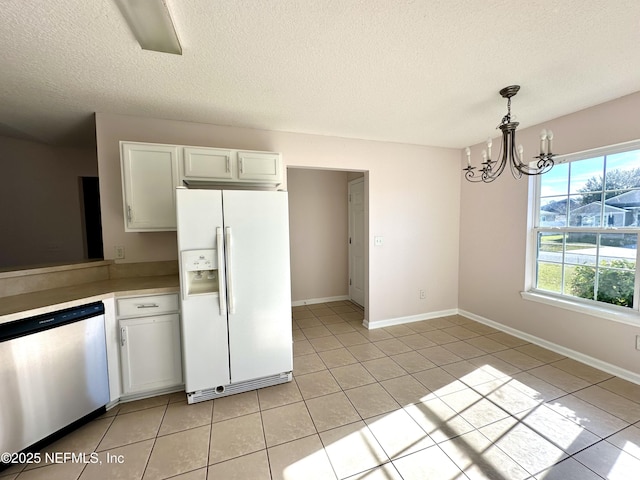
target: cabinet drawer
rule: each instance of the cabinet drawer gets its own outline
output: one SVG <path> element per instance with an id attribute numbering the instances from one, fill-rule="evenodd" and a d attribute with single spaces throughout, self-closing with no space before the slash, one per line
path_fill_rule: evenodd
<path id="1" fill-rule="evenodd" d="M 177 293 L 167 295 L 157 295 L 133 297 L 123 298 L 117 299 L 117 313 L 118 317 L 126 317 L 152 315 L 173 312 L 177 312 L 179 308 Z"/>

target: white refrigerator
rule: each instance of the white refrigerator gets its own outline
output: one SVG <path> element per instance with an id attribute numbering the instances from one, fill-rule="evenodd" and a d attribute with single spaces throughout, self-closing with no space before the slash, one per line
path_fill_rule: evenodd
<path id="1" fill-rule="evenodd" d="M 180 186 L 176 191 L 178 248 L 179 252 L 181 299 L 181 324 L 184 379 L 189 404 L 290 381 L 293 367 L 291 312 L 288 194 L 280 191 L 188 189 Z"/>

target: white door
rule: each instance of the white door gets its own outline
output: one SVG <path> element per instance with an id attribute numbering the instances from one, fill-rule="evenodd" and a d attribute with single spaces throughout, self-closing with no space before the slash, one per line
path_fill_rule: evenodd
<path id="1" fill-rule="evenodd" d="M 364 183 L 364 178 L 360 178 L 349 183 L 349 279 L 349 295 L 352 301 L 364 307 L 365 297 L 365 288 L 364 284 L 365 276 L 365 258 L 364 249 L 365 243 L 364 222 L 365 218 Z"/>
<path id="2" fill-rule="evenodd" d="M 216 235 L 218 227 L 223 228 L 222 203 L 222 192 L 214 190 L 199 190 L 177 189 L 176 195 L 177 200 L 178 246 L 179 253 L 182 300 L 181 307 L 182 319 L 181 324 L 182 332 L 185 390 L 191 392 L 213 388 L 229 384 L 229 354 L 227 336 L 227 315 L 220 303 L 220 295 L 224 296 L 224 262 L 218 263 L 219 292 L 186 296 L 184 285 L 185 277 L 182 265 L 182 252 L 191 250 L 214 249 L 224 251 L 223 245 L 218 245 Z"/>
<path id="3" fill-rule="evenodd" d="M 288 203 L 287 192 L 238 190 L 234 191 L 223 191 L 223 201 L 225 229 L 225 250 L 227 257 L 227 293 L 231 382 L 234 383 L 277 374 L 292 371 L 292 332 Z"/>

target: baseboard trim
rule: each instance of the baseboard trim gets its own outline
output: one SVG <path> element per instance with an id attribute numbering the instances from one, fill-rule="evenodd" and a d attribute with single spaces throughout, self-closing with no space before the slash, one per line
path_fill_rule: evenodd
<path id="1" fill-rule="evenodd" d="M 563 346 L 513 328 L 467 311 L 459 309 L 458 314 L 465 317 L 527 341 L 583 363 L 631 382 L 640 385 L 640 374 L 625 369 Z"/>
<path id="2" fill-rule="evenodd" d="M 344 301 L 350 299 L 348 295 L 341 296 L 328 297 L 320 298 L 316 298 L 301 300 L 292 301 L 292 306 L 301 306 L 338 301 Z"/>
<path id="3" fill-rule="evenodd" d="M 126 395 L 122 395 L 120 398 L 110 402 L 106 405 L 106 409 L 108 410 L 118 405 L 130 402 L 172 393 L 180 392 L 184 392 L 185 388 L 184 384 L 176 386 L 158 389 L 156 390 Z M 185 399 L 187 398 L 185 392 Z"/>
<path id="4" fill-rule="evenodd" d="M 369 329 L 375 329 L 384 327 L 417 322 L 441 317 L 454 315 L 458 313 L 458 309 L 450 309 L 441 311 L 424 313 L 420 314 L 402 317 L 398 317 L 379 321 L 371 322 L 365 319 L 362 325 Z"/>

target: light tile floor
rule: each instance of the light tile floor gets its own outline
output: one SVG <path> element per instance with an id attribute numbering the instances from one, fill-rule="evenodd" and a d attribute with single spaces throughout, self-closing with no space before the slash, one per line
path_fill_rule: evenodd
<path id="1" fill-rule="evenodd" d="M 100 463 L 80 464 L 69 460 L 49 465 L 14 466 L 0 473 L 0 480 L 59 479 L 221 479 L 225 480 L 432 479 L 541 479 L 584 480 L 604 478 L 626 480 L 640 477 L 640 387 L 464 317 L 455 316 L 373 330 L 362 328 L 363 310 L 347 301 L 293 308 L 294 382 L 187 406 L 184 392 L 123 404 L 45 449 L 50 452 L 97 453 Z"/>

